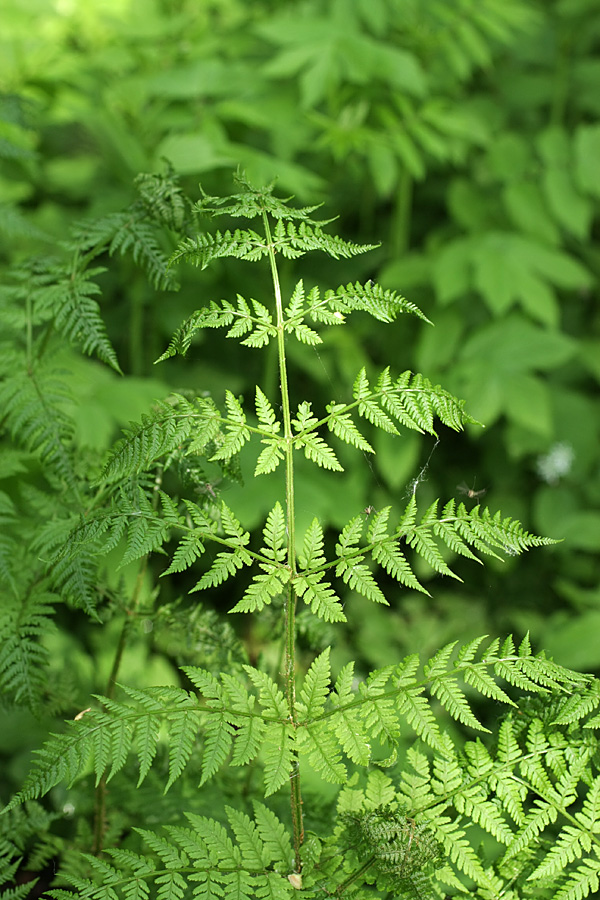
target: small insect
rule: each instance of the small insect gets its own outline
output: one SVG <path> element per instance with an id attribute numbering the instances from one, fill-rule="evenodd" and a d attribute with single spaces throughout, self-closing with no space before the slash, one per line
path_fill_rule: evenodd
<path id="1" fill-rule="evenodd" d="M 365 507 L 363 511 L 363 513 L 367 518 L 371 515 L 376 511 L 374 506 L 370 505 L 366 507 Z"/>
<path id="2" fill-rule="evenodd" d="M 465 482 L 460 483 L 462 484 L 457 485 L 457 489 L 461 494 L 465 495 L 470 499 L 477 499 L 482 496 L 486 494 L 486 489 L 476 490 L 474 488 L 470 488 Z"/>

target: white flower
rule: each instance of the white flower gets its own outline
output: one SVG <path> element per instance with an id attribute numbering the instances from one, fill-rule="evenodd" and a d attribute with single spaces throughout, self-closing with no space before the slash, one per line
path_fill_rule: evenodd
<path id="1" fill-rule="evenodd" d="M 537 473 L 542 480 L 549 484 L 555 484 L 566 474 L 571 470 L 573 462 L 575 458 L 575 453 L 572 446 L 565 442 L 558 442 L 552 446 L 546 454 L 539 456 L 536 462 Z"/>

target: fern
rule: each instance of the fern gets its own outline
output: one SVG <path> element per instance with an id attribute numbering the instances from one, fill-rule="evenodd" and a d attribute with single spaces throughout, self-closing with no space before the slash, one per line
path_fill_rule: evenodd
<path id="1" fill-rule="evenodd" d="M 116 897 L 147 896 L 154 886 L 159 899 L 181 898 L 190 882 L 195 885 L 195 897 L 226 896 L 236 900 L 248 900 L 252 897 L 271 897 L 280 899 L 292 896 L 292 887 L 286 876 L 286 868 L 291 869 L 291 849 L 284 839 L 283 825 L 261 804 L 256 803 L 255 819 L 228 807 L 227 814 L 230 831 L 214 819 L 188 814 L 188 827 L 167 827 L 164 838 L 142 828 L 135 829 L 149 849 L 145 856 L 118 849 L 110 851 L 112 863 L 89 856 L 87 858 L 93 873 L 100 882 L 71 876 L 67 880 L 80 896 L 97 900 Z M 49 895 L 59 900 L 71 893 L 63 890 L 52 890 Z"/>
<path id="2" fill-rule="evenodd" d="M 64 783 L 80 798 L 90 778 L 95 782 L 93 831 L 83 853 L 66 852 L 60 881 L 47 894 L 59 900 L 79 895 L 100 900 L 211 898 L 369 897 L 436 898 L 468 892 L 482 897 L 583 899 L 598 888 L 599 684 L 533 652 L 528 638 L 452 640 L 425 660 L 417 653 L 370 672 L 343 657 L 343 645 L 328 637 L 347 616 L 346 600 L 355 594 L 386 607 L 395 595 L 389 583 L 426 595 L 431 573 L 456 579 L 455 560 L 512 555 L 553 542 L 529 533 L 518 521 L 481 507 L 434 500 L 423 510 L 415 488 L 400 511 L 390 506 L 353 515 L 333 536 L 315 516 L 299 534 L 295 476 L 298 454 L 338 478 L 353 451 L 374 455 L 373 430 L 437 434 L 440 424 L 458 431 L 474 421 L 460 400 L 418 373 L 360 370 L 351 389 L 318 411 L 312 399 L 291 400 L 287 345 L 316 345 L 357 310 L 387 325 L 406 312 L 428 322 L 418 307 L 370 280 L 324 290 L 297 280 L 284 301 L 278 264 L 317 250 L 344 260 L 371 250 L 330 233 L 311 207 L 298 208 L 275 196 L 273 184 L 257 190 L 240 175 L 238 194 L 191 203 L 169 171 L 137 179 L 138 198 L 124 211 L 75 229 L 61 260 L 27 266 L 6 293 L 5 322 L 16 345 L 3 365 L 3 426 L 20 449 L 0 462 L 8 471 L 33 458 L 55 493 L 28 486 L 17 499 L 0 492 L 0 577 L 9 594 L 0 619 L 0 685 L 8 699 L 38 708 L 44 695 L 47 638 L 55 605 L 83 608 L 94 620 L 121 616 L 122 623 L 106 689 L 100 691 L 36 752 L 31 772 L 5 810 L 11 817 Z M 93 477 L 82 478 L 67 397 L 56 373 L 52 333 L 117 368 L 99 314 L 96 257 L 128 251 L 158 287 L 176 287 L 172 266 L 185 262 L 204 268 L 217 259 L 233 258 L 270 267 L 274 299 L 208 300 L 177 329 L 160 360 L 186 353 L 199 330 L 216 328 L 254 353 L 271 343 L 279 365 L 279 395 L 256 384 L 250 404 L 227 387 L 221 396 L 173 393 L 131 424 L 102 461 L 94 457 Z M 259 534 L 252 534 L 239 513 L 216 495 L 205 470 L 233 478 L 248 449 L 255 449 L 254 476 L 282 477 Z M 156 646 L 181 668 L 168 685 L 139 688 L 120 683 L 124 651 L 138 623 L 157 632 Z M 125 818 L 121 835 L 113 799 L 128 792 L 156 815 L 140 829 Z M 29 544 L 38 561 L 25 576 L 20 538 L 35 532 L 17 523 L 23 496 L 42 523 Z M 199 232 L 200 213 L 249 219 L 254 226 Z M 223 626 L 216 611 L 197 605 L 196 593 L 212 588 L 235 624 Z M 8 846 L 6 872 L 13 878 L 20 846 Z M 66 494 L 65 508 L 55 509 L 58 489 Z M 241 650 L 234 631 L 244 635 L 249 653 Z M 128 593 L 123 584 L 132 571 L 135 587 Z M 331 786 L 319 801 L 319 779 Z M 149 587 L 151 572 L 163 578 Z"/>

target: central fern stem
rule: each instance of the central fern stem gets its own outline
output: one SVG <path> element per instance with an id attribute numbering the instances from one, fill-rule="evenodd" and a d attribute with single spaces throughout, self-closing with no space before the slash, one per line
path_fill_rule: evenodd
<path id="1" fill-rule="evenodd" d="M 293 440 L 286 362 L 284 319 L 280 284 L 273 242 L 267 214 L 263 212 L 263 222 L 268 249 L 276 305 L 277 341 L 285 444 L 284 446 L 286 470 L 285 486 L 286 494 L 287 561 L 291 577 L 286 587 L 285 602 L 285 640 L 284 673 L 290 720 L 295 728 L 297 724 L 296 707 L 295 656 L 295 631 L 296 597 L 293 587 L 293 578 L 296 572 L 295 510 L 294 483 Z M 303 821 L 300 776 L 298 758 L 294 757 L 290 779 L 291 803 L 296 871 L 301 872 L 301 846 L 303 839 Z"/>

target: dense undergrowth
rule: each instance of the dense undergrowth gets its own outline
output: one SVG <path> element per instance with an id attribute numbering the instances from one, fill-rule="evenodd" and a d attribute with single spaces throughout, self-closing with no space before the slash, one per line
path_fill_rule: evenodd
<path id="1" fill-rule="evenodd" d="M 130 826 L 182 828 L 181 809 L 228 822 L 239 845 L 231 857 L 251 871 L 245 828 L 271 875 L 237 891 L 296 891 L 297 835 L 290 854 L 272 844 L 294 805 L 284 787 L 263 797 L 264 750 L 249 767 L 216 768 L 226 746 L 215 742 L 214 773 L 190 732 L 206 728 L 206 710 L 170 690 L 200 692 L 232 730 L 229 760 L 249 762 L 241 748 L 244 727 L 218 707 L 240 714 L 230 684 L 199 688 L 190 672 L 235 673 L 260 730 L 285 709 L 251 671 L 278 681 L 291 645 L 278 595 L 296 591 L 295 664 L 301 698 L 292 752 L 304 753 L 304 890 L 372 890 L 350 876 L 362 868 L 390 892 L 417 869 L 448 893 L 457 892 L 437 853 L 490 896 L 556 896 L 553 865 L 570 879 L 582 854 L 594 852 L 594 729 L 577 730 L 575 711 L 519 699 L 527 681 L 512 686 L 520 710 L 503 719 L 493 694 L 474 695 L 500 657 L 530 658 L 526 632 L 558 662 L 584 671 L 598 669 L 598 377 L 597 253 L 598 35 L 593 3 L 457 3 L 333 2 L 325 11 L 310 1 L 284 10 L 266 3 L 119 4 L 106 7 L 20 3 L 7 10 L 0 60 L 0 223 L 2 347 L 0 478 L 2 801 L 23 787 L 33 751 L 77 715 L 81 747 L 48 759 L 50 796 L 26 801 L 1 820 L 9 884 L 13 865 L 19 884 L 37 872 L 46 888 L 57 869 L 85 879 L 97 865 L 76 854 L 108 847 L 143 851 Z M 274 197 L 294 194 L 289 253 L 276 253 L 277 276 L 288 321 L 285 345 L 295 420 L 294 505 L 298 565 L 316 569 L 304 584 L 271 572 L 287 544 L 286 496 L 281 491 L 283 415 L 271 269 L 222 255 L 260 255 L 254 246 L 215 237 L 196 202 L 198 177 L 211 195 L 226 194 L 238 163 L 256 184 L 278 175 Z M 490 793 L 453 810 L 487 876 L 465 872 L 465 854 L 439 832 L 452 781 L 470 765 L 492 771 L 453 700 L 465 672 L 472 670 L 463 695 L 492 736 L 485 748 L 495 766 L 513 764 L 511 744 L 540 748 L 539 727 L 557 750 L 543 749 L 552 772 L 521 773 L 521 814 L 486 773 Z M 515 521 L 563 542 L 524 555 L 504 534 L 483 567 L 468 559 L 459 541 Z M 439 398 L 430 409 L 404 409 L 399 436 L 360 412 L 365 432 L 346 422 L 370 390 L 389 403 L 395 389 Z M 419 697 L 438 678 L 429 730 L 407 715 L 400 664 L 417 650 L 426 669 L 406 676 Z M 167 727 L 138 717 L 149 697 L 118 694 L 114 678 L 135 691 L 157 686 L 156 715 L 172 701 L 177 752 L 166 747 Z M 367 701 L 392 692 L 388 747 L 375 754 Z M 322 202 L 340 219 L 310 244 L 299 205 Z M 361 701 L 348 727 L 359 741 L 350 754 L 334 698 L 356 690 Z M 595 688 L 560 669 L 544 675 L 586 695 L 579 712 L 595 708 Z M 155 766 L 139 732 L 118 724 L 121 713 L 159 735 Z M 309 439 L 314 417 L 335 443 L 335 459 Z M 571 896 L 594 890 L 594 865 L 585 863 Z M 386 556 L 404 522 L 407 563 Z M 520 635 L 514 646 L 469 642 L 509 632 Z M 368 781 L 352 781 L 368 759 L 360 735 L 372 750 Z M 357 564 L 340 567 L 329 595 L 327 572 L 349 555 Z M 331 764 L 325 785 L 311 739 Z M 88 749 L 95 746 L 98 787 L 86 765 Z M 213 590 L 187 596 L 207 571 Z M 221 340 L 216 325 L 233 327 L 241 342 Z M 533 850 L 509 842 L 527 827 Z M 125 763 L 129 738 L 146 757 Z M 455 393 L 485 431 L 449 400 Z M 252 582 L 245 553 L 265 576 Z M 536 821 L 526 805 L 536 795 L 542 812 Z M 354 253 L 363 242 L 380 242 L 369 253 Z M 429 536 L 450 545 L 433 554 Z M 235 603 L 252 614 L 227 617 Z M 335 747 L 321 721 L 335 724 Z M 147 890 L 141 873 L 130 892 Z M 236 218 L 216 227 L 235 233 Z"/>

